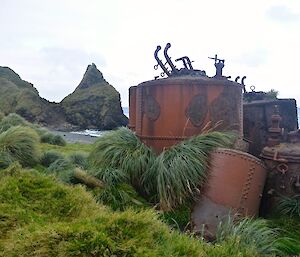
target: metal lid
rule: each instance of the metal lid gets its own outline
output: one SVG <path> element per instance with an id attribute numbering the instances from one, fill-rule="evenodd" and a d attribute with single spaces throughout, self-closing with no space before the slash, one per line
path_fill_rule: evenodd
<path id="1" fill-rule="evenodd" d="M 262 158 L 281 162 L 291 162 L 300 163 L 300 143 L 282 143 L 280 144 L 272 147 L 268 147 L 268 146 L 263 148 L 261 155 Z"/>

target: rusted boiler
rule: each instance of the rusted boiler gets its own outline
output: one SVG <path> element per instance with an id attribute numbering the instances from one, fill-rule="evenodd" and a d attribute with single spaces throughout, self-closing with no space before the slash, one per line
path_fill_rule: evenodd
<path id="1" fill-rule="evenodd" d="M 287 136 L 287 142 L 282 142 L 282 130 L 280 127 L 281 116 L 279 115 L 278 106 L 276 106 L 275 111 L 271 118 L 272 121 L 272 125 L 269 130 L 268 146 L 264 147 L 262 151 L 261 156 L 269 170 L 268 179 L 267 179 L 264 197 L 264 214 L 268 214 L 276 211 L 276 209 L 280 201 L 284 198 L 293 197 L 300 194 L 300 130 L 289 132 Z"/>
<path id="2" fill-rule="evenodd" d="M 202 191 L 200 199 L 196 201 L 193 207 L 191 218 L 192 227 L 193 231 L 203 233 L 206 238 L 214 237 L 219 222 L 225 219 L 228 215 L 253 216 L 257 216 L 259 212 L 259 207 L 262 196 L 264 186 L 267 173 L 266 169 L 262 161 L 251 155 L 240 151 L 229 149 L 216 149 L 211 155 L 208 183 Z"/>
<path id="3" fill-rule="evenodd" d="M 218 130 L 235 130 L 242 136 L 243 132 L 242 107 L 242 85 L 233 81 L 227 80 L 217 68 L 216 76 L 212 78 L 207 77 L 203 71 L 194 70 L 189 68 L 186 63 L 186 68 L 179 70 L 173 70 L 173 76 L 166 78 L 143 82 L 137 86 L 129 89 L 130 98 L 129 115 L 129 126 L 135 131 L 137 136 L 147 145 L 151 147 L 158 153 L 167 148 L 187 138 L 201 133 L 209 122 L 213 126 L 219 123 Z M 223 60 L 215 59 L 216 64 Z"/>

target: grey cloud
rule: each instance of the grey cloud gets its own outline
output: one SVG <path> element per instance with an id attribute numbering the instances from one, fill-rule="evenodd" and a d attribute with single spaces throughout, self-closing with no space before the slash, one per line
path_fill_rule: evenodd
<path id="1" fill-rule="evenodd" d="M 273 6 L 268 9 L 266 13 L 267 17 L 273 20 L 281 22 L 296 22 L 300 21 L 300 13 L 296 13 L 286 6 L 282 5 L 276 5 L 278 6 Z"/>

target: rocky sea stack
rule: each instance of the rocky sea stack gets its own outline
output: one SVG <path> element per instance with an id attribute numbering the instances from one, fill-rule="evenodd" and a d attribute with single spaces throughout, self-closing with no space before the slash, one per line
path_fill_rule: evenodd
<path id="1" fill-rule="evenodd" d="M 95 64 L 93 64 L 88 66 L 82 80 L 73 93 L 62 100 L 61 105 L 65 111 L 67 123 L 68 122 L 83 128 L 112 129 L 117 127 L 127 125 L 128 120 L 122 111 L 120 99 L 120 96 L 116 89 L 105 80 L 102 74 L 97 68 Z"/>
<path id="2" fill-rule="evenodd" d="M 7 67 L 0 67 L 0 111 L 7 115 L 10 113 L 17 113 L 29 121 L 39 123 L 40 125 L 62 130 L 87 129 L 112 129 L 117 127 L 126 125 L 128 121 L 127 117 L 123 113 L 121 106 L 120 97 L 119 93 L 105 80 L 102 74 L 94 64 L 88 66 L 82 80 L 73 93 L 68 96 L 60 103 L 52 103 L 40 97 L 38 91 L 32 84 L 21 79 L 20 76 L 11 69 Z"/>

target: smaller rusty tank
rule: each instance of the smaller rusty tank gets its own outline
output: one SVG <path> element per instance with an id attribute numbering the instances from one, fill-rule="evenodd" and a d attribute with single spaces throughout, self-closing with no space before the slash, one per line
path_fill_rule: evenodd
<path id="1" fill-rule="evenodd" d="M 133 86 L 129 88 L 129 119 L 128 128 L 129 128 L 134 131 L 135 131 L 136 121 L 136 89 L 137 87 L 135 86 Z"/>
<path id="2" fill-rule="evenodd" d="M 192 210 L 191 221 L 193 231 L 203 233 L 206 238 L 213 238 L 216 232 L 217 225 L 230 214 L 238 214 L 241 216 L 258 216 L 259 208 L 266 176 L 266 169 L 262 161 L 251 155 L 240 151 L 220 148 L 216 150 L 211 154 L 210 160 L 209 178 L 200 198 L 195 204 Z"/>
<path id="3" fill-rule="evenodd" d="M 263 149 L 261 156 L 264 160 L 269 171 L 268 180 L 267 178 L 265 193 L 264 198 L 264 204 L 265 214 L 269 214 L 276 211 L 276 207 L 280 200 L 284 197 L 291 197 L 300 194 L 300 130 L 288 133 L 288 142 L 272 146 L 268 146 Z"/>

